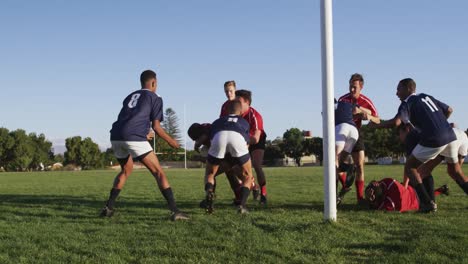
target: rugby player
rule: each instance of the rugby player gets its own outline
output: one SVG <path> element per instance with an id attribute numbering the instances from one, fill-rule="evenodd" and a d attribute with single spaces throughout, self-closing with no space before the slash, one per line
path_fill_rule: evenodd
<path id="1" fill-rule="evenodd" d="M 357 109 L 354 113 L 353 118 L 358 130 L 360 130 L 363 120 L 368 120 L 373 123 L 381 123 L 376 109 L 372 101 L 361 92 L 364 85 L 364 80 L 362 74 L 355 73 L 350 77 L 349 84 L 349 92 L 341 97 L 340 97 L 338 101 L 348 102 L 357 106 Z M 359 134 L 359 138 L 352 151 L 352 155 L 355 166 L 356 174 L 356 181 L 355 179 L 357 200 L 358 204 L 362 203 L 364 196 L 364 179 L 365 181 L 364 172 L 365 148 L 363 138 L 361 134 Z"/>
<path id="2" fill-rule="evenodd" d="M 250 127 L 249 136 L 250 134 L 249 147 L 249 152 L 252 160 L 252 164 L 255 170 L 257 177 L 257 181 L 260 187 L 260 204 L 267 205 L 267 199 L 266 178 L 262 167 L 264 155 L 266 139 L 266 134 L 263 127 L 263 119 L 260 113 L 251 106 L 252 100 L 252 93 L 247 90 L 236 90 L 236 98 L 240 101 L 242 108 L 242 117 L 249 123 Z M 256 193 L 254 191 L 254 199 L 256 199 L 255 195 Z"/>
<path id="3" fill-rule="evenodd" d="M 227 106 L 228 103 L 233 100 L 236 99 L 236 93 L 235 95 L 236 89 L 236 82 L 233 80 L 229 81 L 226 81 L 224 84 L 224 91 L 227 98 L 227 99 L 223 104 L 221 108 L 220 117 L 228 115 Z"/>
<path id="4" fill-rule="evenodd" d="M 246 202 L 249 195 L 253 179 L 252 172 L 252 166 L 248 148 L 249 139 L 249 125 L 247 121 L 240 116 L 241 112 L 241 103 L 237 100 L 233 100 L 228 103 L 228 116 L 221 117 L 212 123 L 210 131 L 210 146 L 208 153 L 205 173 L 206 213 L 213 213 L 214 193 L 214 179 L 217 172 L 222 161 L 228 158 L 241 167 L 242 171 L 241 175 L 242 185 L 240 189 L 241 197 L 241 201 L 237 211 L 242 214 L 247 213 Z"/>
<path id="5" fill-rule="evenodd" d="M 127 179 L 132 173 L 134 161 L 140 161 L 151 173 L 154 177 L 162 194 L 166 200 L 171 214 L 171 220 L 184 220 L 189 219 L 188 215 L 182 212 L 177 208 L 173 193 L 165 173 L 161 167 L 157 157 L 147 139 L 149 133 L 150 127 L 164 140 L 173 148 L 179 148 L 179 143 L 166 133 L 159 123 L 163 121 L 163 101 L 161 97 L 156 94 L 157 86 L 157 80 L 156 73 L 150 70 L 146 70 L 141 73 L 140 77 L 141 89 L 131 93 L 124 99 L 122 108 L 118 116 L 117 121 L 113 123 L 111 131 L 111 142 L 113 151 L 121 166 L 121 170 L 114 180 L 113 187 L 110 192 L 110 196 L 100 214 L 103 217 L 111 217 L 114 213 L 114 209 L 115 202 L 123 187 Z"/>

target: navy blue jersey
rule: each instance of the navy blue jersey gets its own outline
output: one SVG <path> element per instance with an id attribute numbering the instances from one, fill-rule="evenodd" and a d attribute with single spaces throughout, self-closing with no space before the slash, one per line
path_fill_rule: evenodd
<path id="1" fill-rule="evenodd" d="M 339 101 L 335 106 L 335 126 L 339 124 L 346 123 L 352 125 L 356 127 L 356 125 L 354 121 L 353 120 L 353 110 L 354 106 L 352 103 L 344 101 Z"/>
<path id="2" fill-rule="evenodd" d="M 163 121 L 163 99 L 153 92 L 147 89 L 141 89 L 130 94 L 124 99 L 122 108 L 118 116 L 117 121 L 113 123 L 111 131 L 111 140 L 128 141 L 146 141 L 151 125 L 151 122 L 155 120 Z"/>
<path id="3" fill-rule="evenodd" d="M 235 115 L 231 115 L 227 116 L 221 117 L 213 122 L 210 129 L 210 141 L 215 135 L 215 134 L 221 131 L 234 131 L 240 133 L 244 138 L 246 142 L 247 143 L 248 143 L 250 138 L 249 133 L 250 127 L 248 121 L 243 118 L 239 116 Z"/>
<path id="4" fill-rule="evenodd" d="M 433 148 L 440 147 L 456 140 L 456 136 L 447 120 L 446 116 L 449 106 L 437 100 L 431 96 L 426 94 L 419 94 L 415 95 L 411 95 L 403 102 L 401 104 L 398 110 L 398 117 L 405 123 L 411 123 L 421 134 L 421 138 L 419 144 L 423 146 Z"/>

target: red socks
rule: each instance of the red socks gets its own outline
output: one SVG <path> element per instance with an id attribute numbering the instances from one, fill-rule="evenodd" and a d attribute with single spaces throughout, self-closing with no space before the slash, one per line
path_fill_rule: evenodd
<path id="1" fill-rule="evenodd" d="M 261 188 L 261 195 L 266 196 L 267 194 L 266 185 L 262 185 Z"/>
<path id="2" fill-rule="evenodd" d="M 356 180 L 355 183 L 356 187 L 356 191 L 358 203 L 361 199 L 362 201 L 364 197 L 364 181 Z"/>
<path id="3" fill-rule="evenodd" d="M 346 174 L 345 172 L 341 172 L 340 174 L 339 172 L 339 177 L 338 177 L 340 182 L 341 182 L 343 188 L 347 187 L 345 186 L 346 184 Z"/>

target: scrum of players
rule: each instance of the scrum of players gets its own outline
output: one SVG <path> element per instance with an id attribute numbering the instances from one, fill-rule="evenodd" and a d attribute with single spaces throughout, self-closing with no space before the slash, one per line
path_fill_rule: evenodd
<path id="1" fill-rule="evenodd" d="M 447 120 L 454 109 L 427 94 L 416 94 L 416 83 L 410 78 L 401 80 L 397 86 L 397 95 L 402 102 L 394 118 L 381 122 L 375 107 L 370 99 L 361 93 L 364 86 L 364 80 L 361 74 L 352 74 L 349 83 L 349 92 L 335 101 L 335 129 L 336 177 L 342 186 L 337 196 L 338 206 L 355 183 L 357 204 L 378 210 L 434 212 L 438 209 L 434 198 L 440 194 L 448 194 L 447 185 L 434 190 L 433 169 L 445 159 L 448 173 L 463 190 L 468 195 L 468 179 L 460 168 L 464 158 L 467 154 L 468 140 L 464 132 L 453 127 Z M 263 205 L 267 204 L 266 178 L 262 168 L 266 137 L 261 114 L 252 107 L 252 93 L 247 90 L 237 90 L 235 81 L 226 81 L 223 88 L 227 98 L 221 109 L 220 117 L 210 124 L 193 123 L 188 130 L 189 137 L 195 141 L 194 149 L 206 155 L 206 166 L 204 184 L 205 196 L 199 205 L 209 214 L 214 212 L 216 181 L 216 176 L 226 174 L 234 196 L 233 202 L 240 214 L 248 214 L 247 201 L 251 191 L 254 199 Z M 139 161 L 146 166 L 155 179 L 161 193 L 166 200 L 171 214 L 171 220 L 186 220 L 191 218 L 178 209 L 169 182 L 156 156 L 147 140 L 149 127 L 172 147 L 179 148 L 178 143 L 159 125 L 163 121 L 162 98 L 156 94 L 157 86 L 156 73 L 147 69 L 140 75 L 141 89 L 131 93 L 125 98 L 117 120 L 112 126 L 111 135 L 112 148 L 122 168 L 115 179 L 107 201 L 100 215 L 104 217 L 111 217 L 114 213 L 116 200 L 133 168 L 133 161 Z M 380 181 L 372 181 L 364 188 L 364 166 L 365 150 L 364 141 L 360 132 L 363 121 L 369 121 L 369 127 L 377 128 L 399 127 L 400 140 L 406 145 L 407 159 L 403 173 L 403 184 L 392 178 L 386 178 Z"/>

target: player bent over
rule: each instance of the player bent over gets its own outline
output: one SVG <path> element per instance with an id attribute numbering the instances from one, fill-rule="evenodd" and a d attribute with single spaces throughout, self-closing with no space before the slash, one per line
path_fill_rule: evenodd
<path id="1" fill-rule="evenodd" d="M 138 160 L 145 165 L 154 177 L 162 194 L 167 201 L 171 214 L 171 220 L 185 220 L 190 218 L 187 215 L 179 210 L 176 205 L 172 190 L 165 174 L 160 165 L 157 157 L 147 140 L 147 136 L 151 124 L 154 131 L 173 148 L 178 148 L 179 144 L 164 131 L 160 124 L 163 120 L 163 103 L 162 98 L 155 93 L 157 89 L 157 82 L 156 73 L 150 70 L 146 70 L 140 75 L 141 89 L 133 92 L 124 99 L 122 108 L 119 114 L 118 119 L 113 125 L 111 131 L 111 142 L 113 151 L 121 166 L 121 171 L 116 177 L 107 202 L 100 215 L 104 217 L 110 217 L 113 215 L 115 202 L 128 177 L 132 174 L 134 160 Z"/>
<path id="2" fill-rule="evenodd" d="M 240 189 L 241 197 L 241 201 L 238 208 L 240 214 L 248 213 L 246 206 L 246 202 L 249 195 L 253 179 L 252 172 L 252 166 L 248 149 L 249 133 L 249 125 L 247 121 L 240 116 L 241 112 L 241 104 L 237 99 L 228 103 L 228 111 L 229 115 L 220 118 L 213 122 L 210 131 L 210 138 L 211 144 L 208 153 L 205 175 L 206 209 L 207 213 L 213 213 L 214 191 L 214 179 L 221 163 L 226 158 L 231 158 L 233 162 L 239 165 L 242 171 L 241 175 L 242 185 Z"/>
<path id="3" fill-rule="evenodd" d="M 413 187 L 409 186 L 407 188 L 399 182 L 391 178 L 386 178 L 379 181 L 372 180 L 365 190 L 365 198 L 369 205 L 370 209 L 378 210 L 395 211 L 403 212 L 408 211 L 419 210 L 420 206 L 416 191 Z M 446 184 L 435 191 L 435 196 L 442 194 L 448 195 L 448 190 Z"/>
<path id="4" fill-rule="evenodd" d="M 337 102 L 335 99 L 335 139 L 337 178 L 343 186 L 337 196 L 337 206 L 341 203 L 345 194 L 349 191 L 354 180 L 354 167 L 352 164 L 348 163 L 349 157 L 359 137 L 359 133 L 353 120 L 353 111 L 354 113 L 357 106 L 345 101 Z"/>

